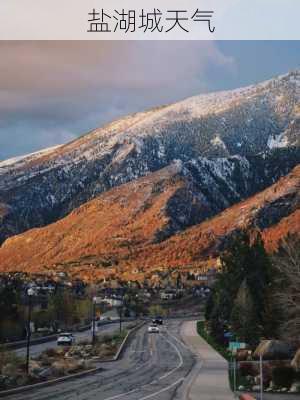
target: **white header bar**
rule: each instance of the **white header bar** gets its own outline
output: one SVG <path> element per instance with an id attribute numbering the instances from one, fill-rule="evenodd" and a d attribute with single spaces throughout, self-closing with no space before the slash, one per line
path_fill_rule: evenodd
<path id="1" fill-rule="evenodd" d="M 125 0 L 4 0 L 0 0 L 0 40 L 300 40 L 300 0 Z"/>

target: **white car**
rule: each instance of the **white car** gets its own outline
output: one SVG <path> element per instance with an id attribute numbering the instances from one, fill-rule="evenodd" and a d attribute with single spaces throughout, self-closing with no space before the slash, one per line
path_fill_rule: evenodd
<path id="1" fill-rule="evenodd" d="M 57 341 L 57 345 L 66 346 L 72 346 L 75 342 L 75 338 L 73 334 L 71 333 L 62 333 L 58 336 Z"/>
<path id="2" fill-rule="evenodd" d="M 159 329 L 157 325 L 152 324 L 152 326 L 151 324 L 148 328 L 148 333 L 159 333 Z"/>

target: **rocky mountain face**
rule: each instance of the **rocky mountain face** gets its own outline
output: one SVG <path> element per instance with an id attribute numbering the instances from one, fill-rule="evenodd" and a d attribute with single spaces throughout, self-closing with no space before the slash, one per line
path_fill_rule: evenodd
<path id="1" fill-rule="evenodd" d="M 196 213 L 187 218 L 188 222 L 175 224 L 184 226 L 193 224 L 266 187 L 288 172 L 299 162 L 300 88 L 300 72 L 296 71 L 287 75 L 256 85 L 241 89 L 193 97 L 178 103 L 125 117 L 94 131 L 68 144 L 36 153 L 28 156 L 0 162 L 0 243 L 9 237 L 34 227 L 43 226 L 62 218 L 74 209 L 107 190 L 164 168 L 175 160 L 180 160 L 192 176 L 196 191 L 204 195 L 208 210 L 200 216 Z M 221 190 L 223 195 L 216 195 Z"/>
<path id="2" fill-rule="evenodd" d="M 238 231 L 244 229 L 259 229 L 262 233 L 268 249 L 274 251 L 282 234 L 300 232 L 300 166 L 295 167 L 289 174 L 263 191 L 226 209 L 215 216 L 183 230 L 190 223 L 188 216 L 194 221 L 194 214 L 201 222 L 201 216 L 215 211 L 210 210 L 204 194 L 197 190 L 187 165 L 176 162 L 157 172 L 110 190 L 78 208 L 59 221 L 46 227 L 34 229 L 6 240 L 0 249 L 0 261 L 1 271 L 21 271 L 45 273 L 62 270 L 73 276 L 77 276 L 90 281 L 118 276 L 123 279 L 141 279 L 157 270 L 177 268 L 197 268 L 213 263 L 223 249 L 230 238 Z M 214 187 L 214 195 L 222 197 L 225 193 L 223 183 L 219 186 L 220 192 Z M 230 169 L 226 162 L 226 170 Z"/>

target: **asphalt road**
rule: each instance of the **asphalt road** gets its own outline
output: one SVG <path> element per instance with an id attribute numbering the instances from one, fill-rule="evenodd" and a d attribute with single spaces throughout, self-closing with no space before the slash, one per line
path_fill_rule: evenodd
<path id="1" fill-rule="evenodd" d="M 30 355 L 35 356 L 39 354 L 45 350 L 51 348 L 56 348 L 57 346 L 56 341 L 52 341 L 44 343 L 32 345 L 30 348 Z M 119 322 L 103 325 L 98 327 L 97 335 L 106 334 L 111 334 L 119 331 Z M 91 339 L 92 335 L 91 330 L 75 333 L 74 331 L 73 333 L 76 339 L 76 343 L 77 343 L 83 340 L 87 340 Z M 26 348 L 21 348 L 14 351 L 19 356 L 25 356 L 26 352 Z M 135 322 L 122 322 L 122 327 L 126 327 L 133 324 Z"/>
<path id="2" fill-rule="evenodd" d="M 57 385 L 43 388 L 17 395 L 6 397 L 7 400 L 146 400 L 150 399 L 159 400 L 228 400 L 234 398 L 228 387 L 226 362 L 196 334 L 195 322 L 168 320 L 162 327 L 159 334 L 148 334 L 146 325 L 139 329 L 131 339 L 121 359 L 115 362 L 102 363 L 103 370 L 96 374 L 71 381 L 63 382 Z M 265 397 L 271 400 L 283 400 L 283 396 Z"/>
<path id="3" fill-rule="evenodd" d="M 7 397 L 7 399 L 14 400 L 103 400 L 140 400 L 157 399 L 162 400 L 181 399 L 183 383 L 195 364 L 195 356 L 181 340 L 179 334 L 181 322 L 177 321 L 169 321 L 161 329 L 159 334 L 148 334 L 147 325 L 139 329 L 130 341 L 121 360 L 116 362 L 103 363 L 103 371 L 85 378 L 59 384 L 23 394 Z"/>

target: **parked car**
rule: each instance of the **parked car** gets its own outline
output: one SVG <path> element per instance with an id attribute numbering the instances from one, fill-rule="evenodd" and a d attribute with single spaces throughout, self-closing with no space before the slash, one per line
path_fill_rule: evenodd
<path id="1" fill-rule="evenodd" d="M 72 346 L 75 342 L 75 338 L 73 334 L 71 333 L 62 333 L 58 336 L 57 341 L 57 345 L 66 346 Z"/>
<path id="2" fill-rule="evenodd" d="M 159 333 L 159 329 L 157 325 L 153 324 L 149 326 L 148 329 L 148 333 Z"/>

